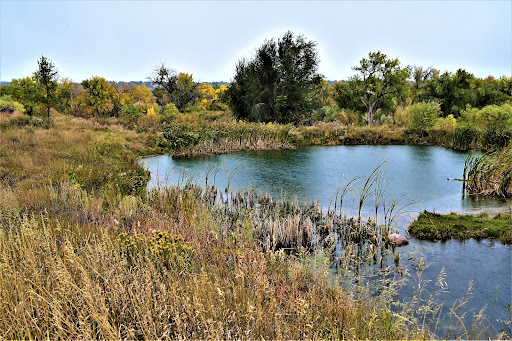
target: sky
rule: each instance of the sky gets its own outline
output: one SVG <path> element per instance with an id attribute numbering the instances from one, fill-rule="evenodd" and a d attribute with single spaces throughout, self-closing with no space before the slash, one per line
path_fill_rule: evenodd
<path id="1" fill-rule="evenodd" d="M 0 0 L 0 80 L 5 81 L 30 76 L 37 68 L 37 60 L 43 55 L 53 61 L 61 76 L 78 82 L 98 75 L 112 81 L 135 81 L 146 80 L 153 70 L 162 63 L 181 72 L 192 73 L 196 82 L 229 81 L 233 78 L 236 61 L 243 57 L 250 58 L 265 39 L 278 38 L 289 30 L 316 42 L 320 60 L 319 71 L 328 80 L 344 80 L 355 74 L 352 68 L 371 51 L 379 50 L 393 58 L 398 58 L 403 65 L 415 65 L 453 72 L 460 68 L 465 69 L 478 77 L 512 75 L 512 1 L 312 1 L 110 1 L 26 1 Z"/>

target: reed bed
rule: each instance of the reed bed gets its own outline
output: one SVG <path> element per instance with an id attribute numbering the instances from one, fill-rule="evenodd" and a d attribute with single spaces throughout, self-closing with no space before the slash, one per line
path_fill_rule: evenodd
<path id="1" fill-rule="evenodd" d="M 263 124 L 240 122 L 212 122 L 200 121 L 198 122 L 178 122 L 163 129 L 162 136 L 169 142 L 172 154 L 176 156 L 193 156 L 209 154 L 217 154 L 236 151 L 259 150 L 285 149 L 293 147 L 293 142 L 289 135 L 290 125 L 269 124 Z"/>
<path id="2" fill-rule="evenodd" d="M 474 154 L 467 158 L 465 163 L 463 177 L 465 190 L 472 194 L 493 195 L 505 197 L 512 197 L 512 146 L 508 146 L 502 150 L 480 154 Z"/>

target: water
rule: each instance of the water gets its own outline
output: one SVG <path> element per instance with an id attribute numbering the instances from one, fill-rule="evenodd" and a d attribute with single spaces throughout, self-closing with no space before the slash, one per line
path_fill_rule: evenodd
<path id="1" fill-rule="evenodd" d="M 420 146 L 316 146 L 298 148 L 294 150 L 249 152 L 191 158 L 173 158 L 163 155 L 142 160 L 151 173 L 150 187 L 189 182 L 205 185 L 206 173 L 210 170 L 209 182 L 224 190 L 231 178 L 230 187 L 240 189 L 252 186 L 259 191 L 269 193 L 275 198 L 297 196 L 299 200 L 318 201 L 325 211 L 332 204 L 332 198 L 337 188 L 356 176 L 369 175 L 382 160 L 388 160 L 381 168 L 387 183 L 388 203 L 402 195 L 408 198 L 401 201 L 402 206 L 415 201 L 405 209 L 409 212 L 395 222 L 395 226 L 407 235 L 406 226 L 420 211 L 475 213 L 486 211 L 491 213 L 512 211 L 512 200 L 462 195 L 462 182 L 448 179 L 461 179 L 466 154 L 440 147 Z M 506 318 L 505 314 L 508 304 L 512 303 L 512 247 L 491 241 L 462 241 L 433 242 L 417 240 L 408 236 L 411 241 L 410 245 L 400 249 L 401 265 L 409 267 L 409 284 L 402 288 L 399 299 L 410 299 L 417 288 L 413 267 L 423 257 L 429 267 L 423 272 L 422 278 L 433 282 L 443 268 L 446 275 L 447 290 L 437 297 L 445 303 L 443 311 L 447 314 L 454 300 L 464 296 L 471 280 L 473 283 L 472 296 L 466 308 L 476 314 L 485 305 L 488 317 L 498 332 L 501 324 L 496 320 Z M 353 194 L 346 195 L 343 204 L 344 212 L 349 215 L 356 214 L 359 195 L 357 188 L 361 188 L 364 182 L 360 181 Z M 375 208 L 370 197 L 362 213 L 374 215 Z M 433 284 L 425 290 L 425 297 L 430 295 Z M 393 267 L 393 259 L 385 260 Z"/>
<path id="2" fill-rule="evenodd" d="M 218 170 L 215 182 L 216 187 L 224 189 L 228 182 L 229 174 L 235 171 L 230 186 L 239 189 L 251 186 L 261 192 L 270 193 L 274 198 L 298 196 L 299 200 L 318 201 L 323 207 L 327 208 L 339 184 L 343 185 L 356 176 L 369 175 L 383 158 L 389 161 L 382 167 L 388 182 L 387 191 L 390 197 L 397 198 L 404 194 L 409 200 L 401 200 L 404 205 L 412 200 L 418 203 L 407 209 L 413 212 L 419 212 L 425 209 L 442 213 L 453 211 L 462 212 L 477 212 L 483 210 L 491 211 L 512 209 L 512 202 L 495 198 L 483 197 L 462 197 L 462 182 L 446 179 L 461 179 L 466 153 L 458 152 L 440 147 L 410 146 L 313 146 L 291 150 L 247 152 L 191 158 L 174 158 L 164 155 L 145 159 L 144 163 L 153 173 L 148 187 L 162 186 L 192 179 L 195 183 L 204 184 L 207 170 L 213 168 Z M 357 211 L 358 193 L 346 197 L 344 201 L 344 209 L 347 214 L 353 214 Z M 374 213 L 370 199 L 364 210 L 368 213 Z M 209 180 L 209 184 L 213 184 L 213 173 Z"/>

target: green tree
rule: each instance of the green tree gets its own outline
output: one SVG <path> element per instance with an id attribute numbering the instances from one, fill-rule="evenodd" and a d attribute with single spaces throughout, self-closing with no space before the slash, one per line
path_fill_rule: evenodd
<path id="1" fill-rule="evenodd" d="M 317 91 L 321 83 L 322 77 L 317 73 L 318 65 L 318 56 L 315 42 L 306 40 L 302 35 L 294 36 L 293 32 L 289 31 L 277 40 L 266 40 L 257 50 L 253 60 L 240 59 L 236 65 L 234 78 L 226 94 L 229 105 L 237 118 L 253 121 L 274 121 L 284 123 L 297 123 L 310 120 L 313 110 L 322 104 L 317 99 Z"/>
<path id="2" fill-rule="evenodd" d="M 115 91 L 112 86 L 105 78 L 96 76 L 90 79 L 82 81 L 82 85 L 86 92 L 86 102 L 88 106 L 92 107 L 99 116 L 108 116 L 113 114 L 114 106 L 114 98 L 116 95 Z"/>
<path id="3" fill-rule="evenodd" d="M 40 84 L 43 90 L 43 95 L 42 99 L 45 106 L 47 110 L 47 116 L 50 117 L 50 108 L 55 100 L 58 86 L 58 71 L 54 65 L 51 60 L 43 56 L 42 55 L 38 62 L 38 70 L 35 75 L 36 82 Z"/>
<path id="4" fill-rule="evenodd" d="M 39 84 L 35 80 L 35 76 L 33 77 L 27 77 L 20 79 L 13 79 L 7 87 L 3 91 L 6 95 L 10 95 L 15 100 L 23 105 L 28 115 L 33 115 L 38 112 L 40 104 L 41 99 L 43 95 L 43 90 Z"/>
<path id="5" fill-rule="evenodd" d="M 387 97 L 398 94 L 406 89 L 408 85 L 407 80 L 410 75 L 410 67 L 400 67 L 400 63 L 398 59 L 390 59 L 383 53 L 379 51 L 369 53 L 368 59 L 364 58 L 360 60 L 360 65 L 351 68 L 360 73 L 350 78 L 350 81 L 355 87 L 358 94 L 366 109 L 366 115 L 362 118 L 370 125 L 375 124 L 375 113 Z"/>
<path id="6" fill-rule="evenodd" d="M 198 86 L 193 80 L 193 76 L 185 73 L 177 73 L 177 71 L 171 68 L 167 67 L 163 64 L 159 65 L 148 78 L 154 84 L 165 91 L 166 96 L 161 93 L 161 90 L 155 91 L 154 94 L 157 98 L 158 104 L 163 107 L 169 102 L 171 102 L 181 111 L 189 104 L 199 97 L 199 93 L 197 87 Z"/>

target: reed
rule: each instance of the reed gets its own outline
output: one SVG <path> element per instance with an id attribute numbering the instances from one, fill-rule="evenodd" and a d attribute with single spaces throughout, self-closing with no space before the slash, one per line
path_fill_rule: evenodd
<path id="1" fill-rule="evenodd" d="M 502 150 L 480 154 L 473 154 L 466 159 L 463 174 L 464 187 L 467 192 L 471 194 L 493 195 L 507 197 L 512 197 L 512 146 L 508 146 Z"/>

